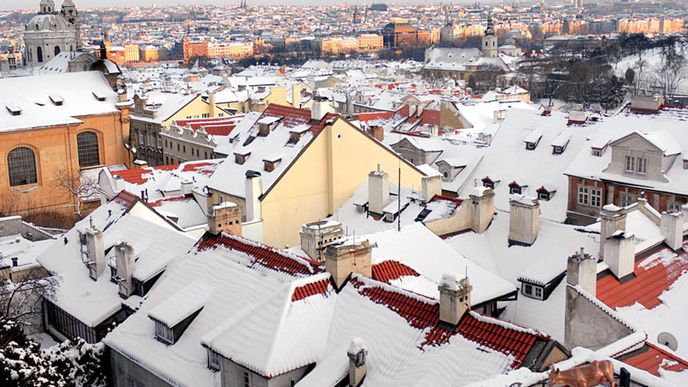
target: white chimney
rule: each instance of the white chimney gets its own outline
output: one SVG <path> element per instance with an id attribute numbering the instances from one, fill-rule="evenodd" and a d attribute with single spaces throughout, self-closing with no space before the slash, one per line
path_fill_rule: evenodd
<path id="1" fill-rule="evenodd" d="M 328 113 L 334 112 L 333 106 L 326 97 L 316 95 L 313 98 L 311 109 L 311 116 L 312 120 L 319 121 Z"/>
<path id="2" fill-rule="evenodd" d="M 325 247 L 340 240 L 344 235 L 342 224 L 339 222 L 331 220 L 325 220 L 302 225 L 300 233 L 301 248 L 311 259 L 319 261 L 324 261 L 323 252 Z"/>
<path id="3" fill-rule="evenodd" d="M 475 187 L 469 197 L 471 201 L 471 229 L 475 232 L 481 234 L 485 231 L 493 219 L 495 211 L 494 198 L 494 191 L 490 188 L 479 186 L 481 187 Z"/>
<path id="4" fill-rule="evenodd" d="M 536 198 L 528 197 L 521 195 L 515 194 L 510 197 L 510 214 L 509 237 L 509 242 L 526 245 L 532 245 L 535 241 L 537 237 L 539 228 L 540 208 L 539 202 Z"/>
<path id="5" fill-rule="evenodd" d="M 182 195 L 188 195 L 192 193 L 193 185 L 193 181 L 189 180 L 182 180 L 180 184 L 180 190 Z"/>
<path id="6" fill-rule="evenodd" d="M 569 257 L 567 263 L 567 283 L 573 286 L 579 286 L 594 296 L 596 294 L 597 272 L 597 262 L 596 258 L 584 252 L 582 247 L 580 251 Z"/>
<path id="7" fill-rule="evenodd" d="M 661 220 L 660 229 L 662 234 L 665 238 L 665 242 L 671 249 L 676 250 L 682 248 L 683 242 L 683 228 L 684 220 L 681 212 L 670 213 L 664 212 L 661 215 Z"/>
<path id="8" fill-rule="evenodd" d="M 353 338 L 347 351 L 347 356 L 349 359 L 349 387 L 357 387 L 361 385 L 366 375 L 367 367 L 366 363 L 368 351 L 365 344 L 361 338 Z"/>
<path id="9" fill-rule="evenodd" d="M 472 288 L 467 277 L 460 279 L 458 274 L 450 273 L 444 273 L 438 287 L 440 295 L 440 312 L 439 321 L 453 325 L 457 325 L 463 316 L 470 308 L 470 295 Z"/>
<path id="10" fill-rule="evenodd" d="M 681 208 L 682 220 L 684 224 L 687 223 L 688 223 L 688 204 L 685 204 L 681 206 Z"/>
<path id="11" fill-rule="evenodd" d="M 301 108 L 301 93 L 302 89 L 300 83 L 297 83 L 293 85 L 292 92 L 292 106 L 296 108 Z"/>
<path id="12" fill-rule="evenodd" d="M 331 275 L 338 289 L 342 286 L 352 273 L 357 273 L 370 278 L 372 276 L 371 251 L 371 246 L 368 239 L 354 244 L 350 242 L 342 243 L 337 243 L 329 245 L 325 248 L 325 267 Z"/>
<path id="13" fill-rule="evenodd" d="M 262 213 L 260 197 L 263 193 L 262 186 L 262 177 L 260 172 L 250 170 L 246 172 L 245 190 L 246 199 L 245 197 L 246 205 L 246 221 L 248 222 L 262 219 Z"/>
<path id="14" fill-rule="evenodd" d="M 617 279 L 621 279 L 633 273 L 635 260 L 635 238 L 634 234 L 624 231 L 619 230 L 607 238 L 604 243 L 606 252 L 604 259 L 610 269 Z"/>
<path id="15" fill-rule="evenodd" d="M 91 227 L 88 227 L 81 232 L 81 242 L 85 247 L 86 257 L 82 257 L 89 268 L 89 275 L 93 280 L 97 280 L 102 273 L 106 266 L 106 262 L 104 246 L 104 241 L 102 232 L 98 230 L 91 223 Z"/>
<path id="16" fill-rule="evenodd" d="M 209 232 L 214 235 L 219 235 L 222 231 L 234 235 L 242 236 L 241 208 L 233 202 L 224 202 L 217 205 L 213 206 L 208 216 L 208 224 Z"/>
<path id="17" fill-rule="evenodd" d="M 115 247 L 117 276 L 119 280 L 119 294 L 124 297 L 129 297 L 134 292 L 133 275 L 132 277 L 134 266 L 134 252 L 132 247 L 126 242 L 118 242 Z"/>
<path id="18" fill-rule="evenodd" d="M 606 204 L 602 209 L 600 214 L 601 224 L 599 257 L 604 258 L 604 241 L 610 236 L 619 231 L 625 231 L 626 225 L 626 213 L 623 208 L 617 206 L 612 204 Z"/>
<path id="19" fill-rule="evenodd" d="M 390 203 L 389 184 L 389 175 L 385 172 L 380 170 L 379 165 L 378 170 L 370 172 L 368 178 L 369 211 L 373 213 L 381 215 L 384 211 L 384 208 Z"/>
<path id="20" fill-rule="evenodd" d="M 421 180 L 421 201 L 426 203 L 430 201 L 437 195 L 441 195 L 442 191 L 442 183 L 441 174 L 438 172 L 432 175 L 423 176 Z"/>

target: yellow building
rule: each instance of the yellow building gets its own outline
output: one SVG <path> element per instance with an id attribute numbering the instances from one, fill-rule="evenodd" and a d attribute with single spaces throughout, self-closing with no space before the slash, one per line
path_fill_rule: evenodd
<path id="1" fill-rule="evenodd" d="M 322 219 L 336 212 L 367 179 L 370 172 L 379 168 L 389 172 L 391 183 L 397 183 L 400 168 L 402 185 L 410 187 L 420 187 L 424 174 L 416 167 L 403 159 L 390 149 L 338 116 L 329 114 L 321 114 L 326 110 L 316 104 L 311 111 L 284 106 L 270 105 L 254 123 L 255 135 L 253 129 L 238 139 L 238 144 L 245 144 L 234 148 L 228 158 L 211 177 L 208 183 L 208 208 L 227 201 L 236 203 L 242 209 L 244 235 L 277 247 L 299 244 L 299 231 L 302 224 Z"/>
<path id="2" fill-rule="evenodd" d="M 358 50 L 363 51 L 377 51 L 382 50 L 384 46 L 383 39 L 383 35 L 373 34 L 362 34 L 357 37 L 358 43 Z"/>
<path id="3" fill-rule="evenodd" d="M 102 72 L 91 71 L 0 79 L 0 103 L 4 108 L 0 110 L 0 189 L 0 210 L 2 214 L 19 214 L 30 216 L 45 213 L 73 214 L 83 209 L 81 202 L 73 192 L 81 186 L 81 172 L 102 166 L 129 164 L 129 154 L 124 145 L 129 138 L 129 108 L 124 94 L 120 99 Z"/>
<path id="4" fill-rule="evenodd" d="M 232 43 L 214 44 L 208 44 L 208 58 L 230 58 L 236 60 L 252 56 L 254 52 L 254 45 L 250 42 L 230 42 Z"/>
<path id="5" fill-rule="evenodd" d="M 140 48 L 138 45 L 134 44 L 126 44 L 124 47 L 125 50 L 124 57 L 126 63 L 136 63 L 140 61 Z"/>
<path id="6" fill-rule="evenodd" d="M 157 62 L 159 59 L 159 51 L 157 47 L 151 46 L 146 46 L 141 48 L 141 52 L 140 59 L 145 62 Z"/>

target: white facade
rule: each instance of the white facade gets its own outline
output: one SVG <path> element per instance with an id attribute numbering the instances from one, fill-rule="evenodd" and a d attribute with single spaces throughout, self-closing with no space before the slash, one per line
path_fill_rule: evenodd
<path id="1" fill-rule="evenodd" d="M 80 45 L 79 41 L 80 37 L 78 13 L 75 6 L 71 0 L 65 0 L 62 6 L 61 15 L 57 13 L 53 0 L 41 0 L 38 15 L 34 16 L 25 26 L 24 41 L 26 49 L 26 60 L 28 65 L 42 65 L 62 52 L 69 52 L 76 51 Z"/>

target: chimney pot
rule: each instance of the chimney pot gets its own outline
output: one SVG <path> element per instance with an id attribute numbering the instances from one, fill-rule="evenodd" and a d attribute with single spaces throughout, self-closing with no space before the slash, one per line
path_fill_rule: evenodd
<path id="1" fill-rule="evenodd" d="M 134 261 L 134 252 L 132 247 L 126 242 L 118 242 L 115 249 L 117 276 L 120 280 L 119 287 L 119 294 L 123 297 L 129 297 L 134 291 L 133 277 Z"/>
<path id="2" fill-rule="evenodd" d="M 337 287 L 341 287 L 347 279 L 353 273 L 357 273 L 370 278 L 372 276 L 371 251 L 372 247 L 367 239 L 354 244 L 348 241 L 328 245 L 325 249 L 325 264 L 326 268 L 331 275 Z"/>
<path id="3" fill-rule="evenodd" d="M 459 275 L 451 273 L 444 273 L 438 287 L 440 295 L 440 321 L 453 325 L 457 325 L 463 316 L 470 308 L 470 293 L 473 291 L 467 276 L 459 280 Z"/>
<path id="4" fill-rule="evenodd" d="M 263 193 L 262 182 L 262 177 L 259 171 L 248 170 L 245 175 L 246 177 L 245 185 L 246 199 L 245 197 L 246 205 L 246 220 L 247 222 L 259 220 L 262 218 L 262 213 L 260 197 Z"/>
<path id="5" fill-rule="evenodd" d="M 635 238 L 634 234 L 624 231 L 618 230 L 606 239 L 604 243 L 606 253 L 604 259 L 612 272 L 619 280 L 633 273 L 635 264 Z"/>
<path id="6" fill-rule="evenodd" d="M 369 211 L 376 214 L 382 215 L 386 206 L 390 203 L 389 182 L 389 176 L 386 172 L 380 171 L 378 165 L 378 170 L 370 172 L 368 178 Z"/>
<path id="7" fill-rule="evenodd" d="M 683 226 L 684 222 L 682 213 L 678 212 L 672 213 L 663 212 L 661 215 L 660 231 L 665 238 L 665 242 L 671 249 L 676 250 L 681 249 L 683 245 Z"/>
<path id="8" fill-rule="evenodd" d="M 597 260 L 590 255 L 585 253 L 583 248 L 581 247 L 580 251 L 569 257 L 567 261 L 567 283 L 573 286 L 579 286 L 592 295 L 596 295 L 597 269 Z"/>
<path id="9" fill-rule="evenodd" d="M 537 237 L 539 228 L 540 206 L 539 202 L 536 198 L 528 197 L 522 195 L 514 194 L 510 200 L 510 212 L 509 241 L 526 245 L 532 245 L 535 241 Z"/>
<path id="10" fill-rule="evenodd" d="M 357 387 L 361 385 L 366 375 L 367 367 L 367 354 L 368 352 L 365 344 L 361 338 L 353 338 L 347 351 L 347 356 L 349 359 L 349 387 Z"/>

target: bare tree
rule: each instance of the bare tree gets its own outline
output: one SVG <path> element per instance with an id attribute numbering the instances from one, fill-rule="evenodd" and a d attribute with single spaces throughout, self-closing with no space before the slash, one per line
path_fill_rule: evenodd
<path id="1" fill-rule="evenodd" d="M 40 320 L 42 312 L 41 307 L 41 302 L 44 297 L 53 294 L 56 279 L 52 277 L 42 277 L 40 272 L 36 271 L 29 274 L 13 282 L 8 279 L 4 279 L 0 280 L 0 320 L 12 320 L 24 326 L 29 326 Z"/>
<path id="2" fill-rule="evenodd" d="M 684 53 L 683 44 L 680 42 L 672 40 L 670 43 L 660 48 L 661 61 L 656 74 L 656 82 L 662 92 L 664 97 L 669 99 L 673 99 L 679 87 L 686 77 L 686 60 L 683 54 Z"/>
<path id="3" fill-rule="evenodd" d="M 82 213 L 82 205 L 84 201 L 94 197 L 99 194 L 98 180 L 92 177 L 76 175 L 67 170 L 60 170 L 55 177 L 55 183 L 57 186 L 67 190 L 73 199 L 75 207 L 75 214 L 81 218 Z"/>

